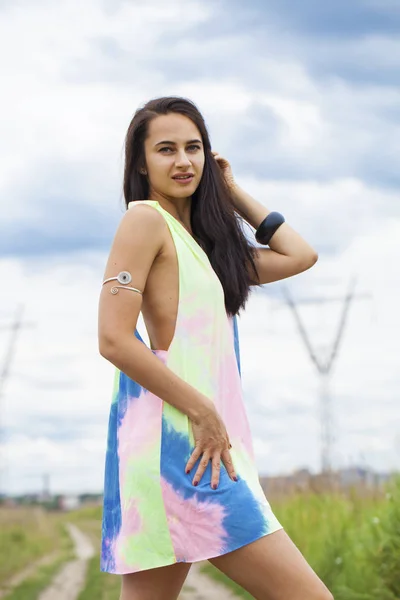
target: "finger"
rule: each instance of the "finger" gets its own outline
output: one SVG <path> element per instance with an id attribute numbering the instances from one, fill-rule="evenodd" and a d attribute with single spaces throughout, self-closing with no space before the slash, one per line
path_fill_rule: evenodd
<path id="1" fill-rule="evenodd" d="M 194 465 L 200 457 L 202 453 L 201 447 L 200 446 L 196 446 L 186 465 L 185 470 L 187 474 L 190 472 Z"/>
<path id="2" fill-rule="evenodd" d="M 221 453 L 221 458 L 225 466 L 229 476 L 230 476 L 232 480 L 236 481 L 238 480 L 237 475 L 235 469 L 233 465 L 232 458 L 230 453 L 229 450 L 224 450 L 222 454 Z"/>
<path id="3" fill-rule="evenodd" d="M 222 157 L 218 155 L 214 157 L 217 163 L 220 167 L 226 169 L 224 168 L 230 167 L 230 165 L 228 161 Z"/>
<path id="4" fill-rule="evenodd" d="M 212 458 L 212 469 L 211 486 L 214 490 L 217 489 L 219 483 L 221 464 L 220 466 L 221 457 L 219 453 L 216 453 Z"/>
<path id="5" fill-rule="evenodd" d="M 199 464 L 198 468 L 194 477 L 193 482 L 192 482 L 194 486 L 198 485 L 208 465 L 210 458 L 208 451 L 204 452 Z"/>

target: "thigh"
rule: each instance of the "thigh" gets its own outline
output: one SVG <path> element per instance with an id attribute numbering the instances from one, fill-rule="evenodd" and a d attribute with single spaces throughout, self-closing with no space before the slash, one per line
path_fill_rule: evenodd
<path id="1" fill-rule="evenodd" d="M 332 595 L 307 562 L 301 553 L 283 529 L 281 529 L 239 549 L 218 557 L 208 560 L 215 566 L 251 594 L 258 600 L 333 600 Z"/>
<path id="2" fill-rule="evenodd" d="M 183 585 L 191 566 L 191 563 L 176 563 L 176 564 L 164 567 L 156 568 L 128 574 L 122 576 L 121 595 L 119 600 L 177 600 Z"/>

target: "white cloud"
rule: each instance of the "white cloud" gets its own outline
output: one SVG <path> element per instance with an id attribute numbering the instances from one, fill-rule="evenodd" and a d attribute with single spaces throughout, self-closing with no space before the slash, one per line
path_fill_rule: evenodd
<path id="1" fill-rule="evenodd" d="M 145 64 L 149 56 L 163 55 L 163 46 L 157 46 L 163 35 L 174 38 L 195 23 L 200 23 L 209 16 L 210 10 L 204 3 L 179 0 L 165 4 L 155 1 L 124 3 L 113 17 L 103 12 L 99 3 L 94 0 L 85 3 L 85 13 L 81 14 L 81 5 L 75 0 L 65 0 L 56 4 L 49 2 L 11 8 L 0 22 L 0 51 L 3 57 L 13 57 L 2 62 L 2 111 L 0 117 L 2 132 L 0 143 L 2 164 L 0 209 L 4 218 L 10 221 L 22 216 L 34 218 L 38 207 L 26 199 L 11 203 L 9 199 L 11 194 L 15 197 L 15 187 L 25 189 L 48 161 L 82 164 L 82 173 L 88 193 L 88 200 L 98 205 L 99 199 L 89 188 L 94 188 L 93 182 L 102 186 L 106 176 L 114 182 L 115 193 L 119 194 L 117 179 L 120 175 L 124 135 L 135 108 L 149 98 L 158 94 L 160 86 L 168 87 L 166 76 Z M 121 57 L 112 58 L 100 47 L 103 40 L 112 40 L 120 49 Z M 109 75 L 115 76 L 119 72 L 119 81 L 109 81 Z M 106 175 L 101 166 L 107 165 Z"/>

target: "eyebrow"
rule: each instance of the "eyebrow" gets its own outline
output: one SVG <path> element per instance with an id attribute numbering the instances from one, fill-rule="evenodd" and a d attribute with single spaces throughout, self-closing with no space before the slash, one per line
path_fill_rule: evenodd
<path id="1" fill-rule="evenodd" d="M 157 146 L 161 144 L 169 144 L 173 145 L 176 143 L 172 141 L 163 140 L 165 141 L 161 141 L 155 144 L 155 146 Z M 198 139 L 188 140 L 187 144 L 198 143 L 202 144 L 201 140 Z"/>

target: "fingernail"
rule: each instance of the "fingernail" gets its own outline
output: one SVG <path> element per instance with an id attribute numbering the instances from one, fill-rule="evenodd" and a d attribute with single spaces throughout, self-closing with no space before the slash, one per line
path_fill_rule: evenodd
<path id="1" fill-rule="evenodd" d="M 236 483 L 238 480 L 239 479 L 235 476 L 234 475 L 233 479 Z"/>
<path id="2" fill-rule="evenodd" d="M 186 474 L 189 474 L 190 473 L 190 469 L 187 469 L 186 472 Z"/>
<path id="3" fill-rule="evenodd" d="M 196 486 L 198 485 L 198 481 L 195 481 L 193 485 Z"/>
<path id="4" fill-rule="evenodd" d="M 216 490 L 217 489 L 217 485 L 215 484 L 213 484 L 212 487 L 213 490 Z"/>

